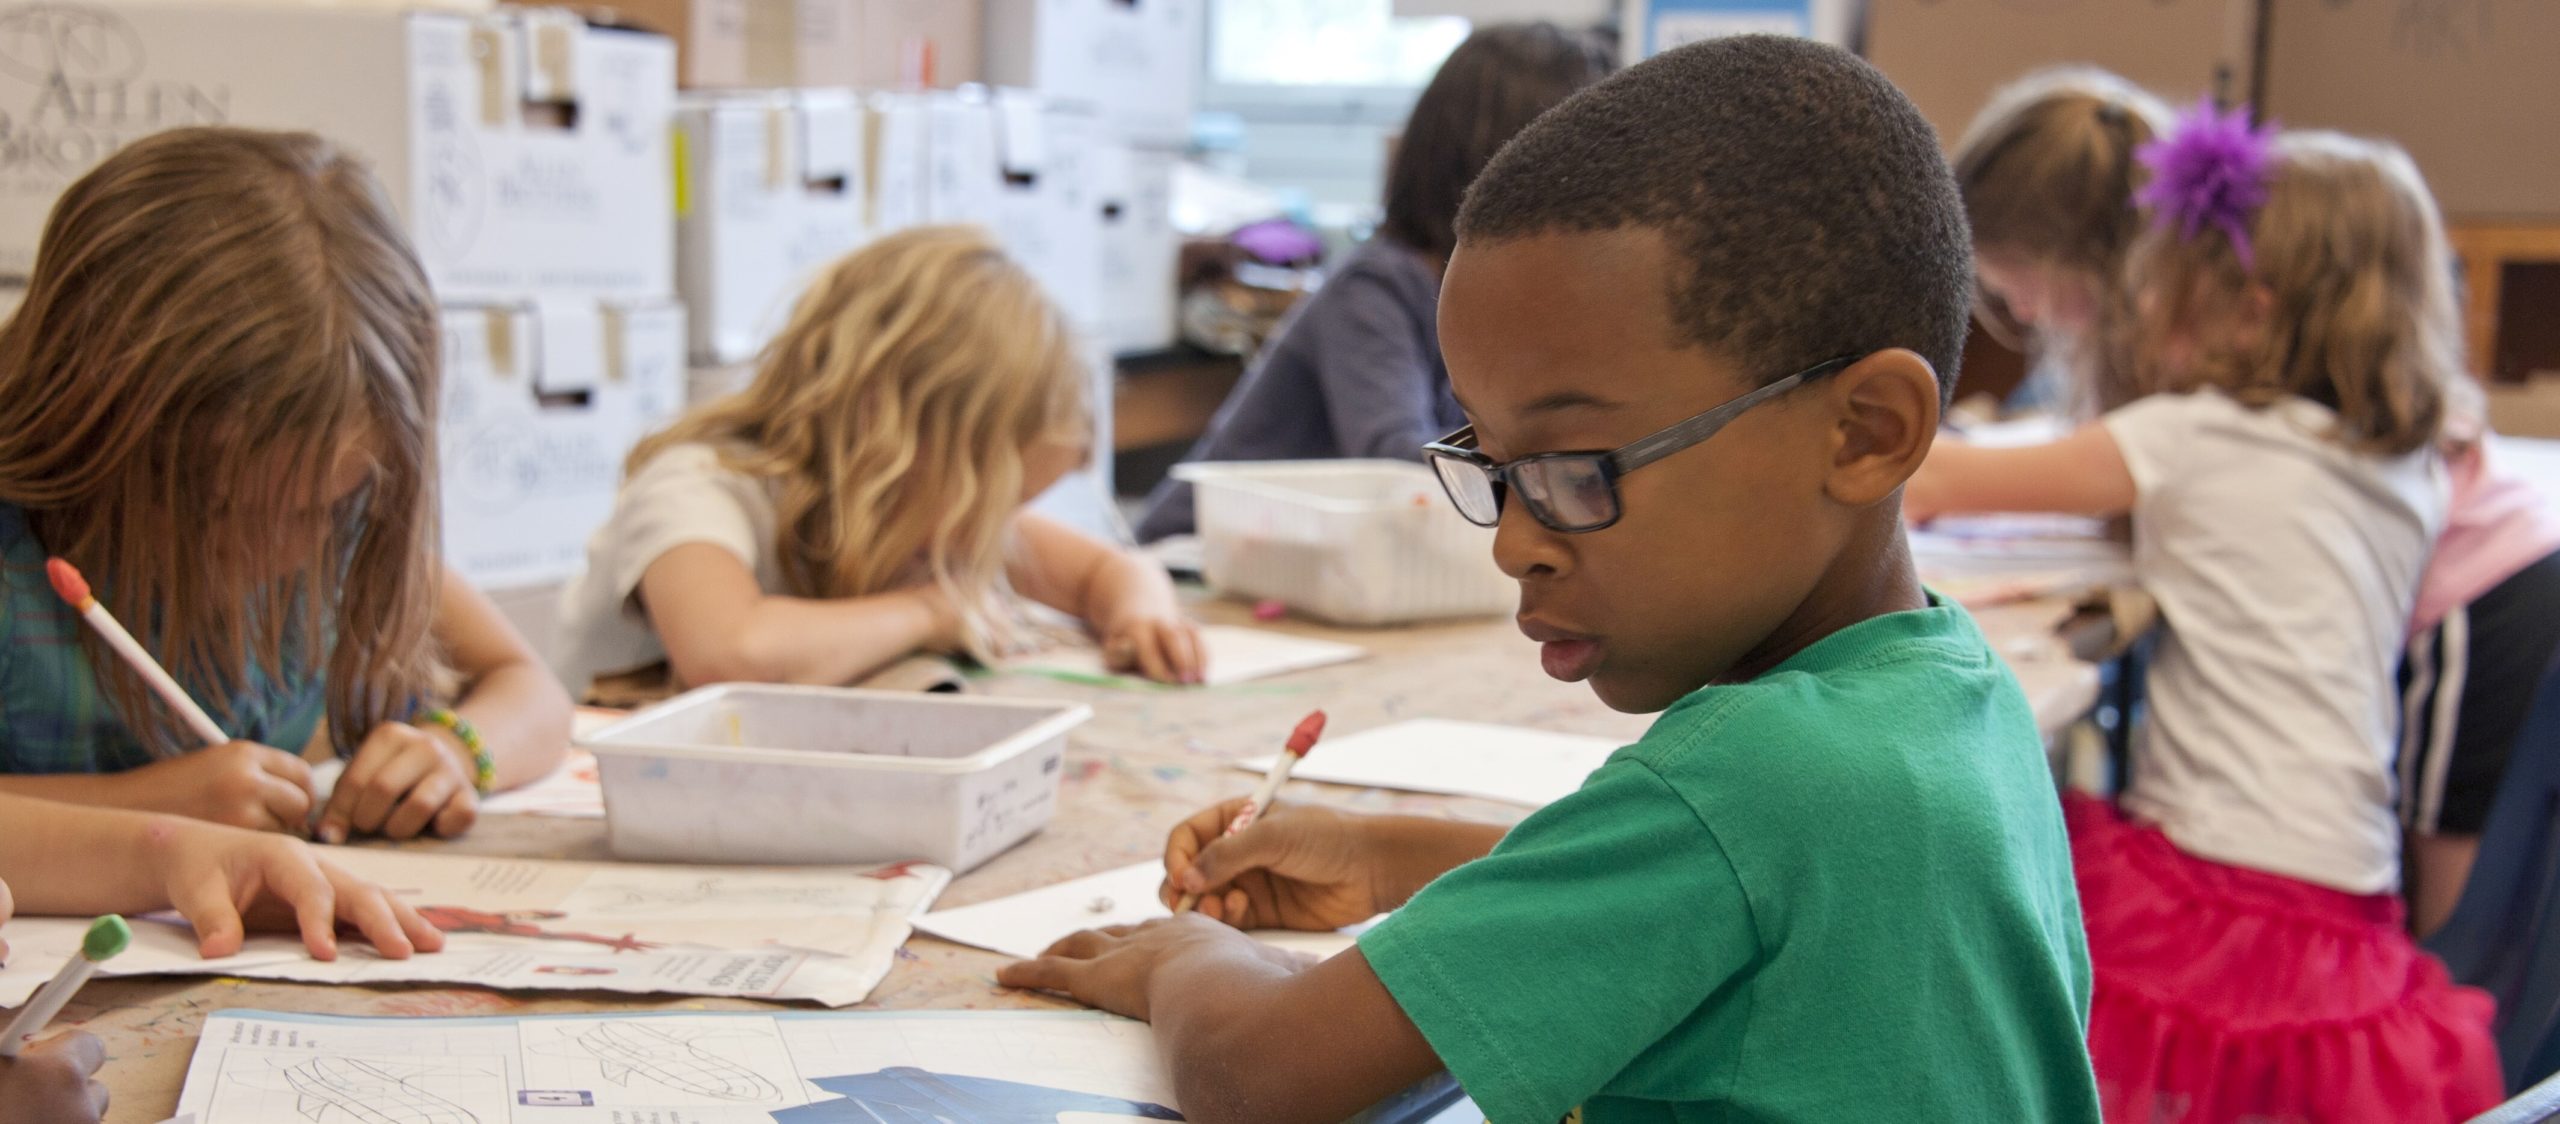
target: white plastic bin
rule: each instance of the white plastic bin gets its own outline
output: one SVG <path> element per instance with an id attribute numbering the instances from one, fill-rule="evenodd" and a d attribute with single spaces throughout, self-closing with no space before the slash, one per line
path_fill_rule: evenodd
<path id="1" fill-rule="evenodd" d="M 1517 584 L 1501 572 L 1491 557 L 1493 531 L 1469 524 L 1448 502 L 1434 473 L 1428 467 L 1399 460 L 1195 463 L 1176 466 L 1172 474 L 1193 484 L 1205 580 L 1220 592 L 1256 599 L 1274 599 L 1337 624 L 1372 625 L 1511 613 L 1517 606 Z"/>
<path id="2" fill-rule="evenodd" d="M 1082 704 L 813 687 L 729 684 L 693 690 L 579 739 L 598 759 L 612 854 L 623 860 L 751 864 L 839 864 L 921 859 L 964 873 L 1037 831 L 1054 816 L 1067 734 L 1092 716 Z"/>

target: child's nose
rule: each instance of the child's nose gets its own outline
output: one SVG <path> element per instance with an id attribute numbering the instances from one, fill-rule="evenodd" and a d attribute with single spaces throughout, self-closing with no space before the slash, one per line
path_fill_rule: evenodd
<path id="1" fill-rule="evenodd" d="M 1562 576 L 1570 572 L 1572 553 L 1565 536 L 1540 524 L 1515 494 L 1504 506 L 1497 524 L 1493 549 L 1497 567 L 1516 580 Z"/>

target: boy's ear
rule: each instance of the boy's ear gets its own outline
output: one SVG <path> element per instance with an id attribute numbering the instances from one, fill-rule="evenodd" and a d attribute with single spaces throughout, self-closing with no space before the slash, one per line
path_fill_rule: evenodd
<path id="1" fill-rule="evenodd" d="M 1829 378 L 1826 388 L 1834 445 L 1824 489 L 1831 499 L 1847 507 L 1866 507 L 1887 499 L 1915 472 L 1926 457 L 1939 425 L 1941 398 L 1936 374 L 1928 361 L 1907 348 L 1873 352 Z"/>

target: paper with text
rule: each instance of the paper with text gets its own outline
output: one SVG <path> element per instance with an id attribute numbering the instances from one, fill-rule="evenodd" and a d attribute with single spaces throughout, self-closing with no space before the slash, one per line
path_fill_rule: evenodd
<path id="1" fill-rule="evenodd" d="M 1170 916 L 1157 891 L 1165 876 L 1161 862 L 1141 863 L 983 903 L 929 913 L 916 920 L 919 932 L 1021 958 L 1034 958 L 1058 940 L 1079 930 L 1137 923 Z M 1352 946 L 1365 923 L 1338 932 L 1318 933 L 1260 930 L 1251 934 L 1266 943 L 1326 958 Z"/>
<path id="2" fill-rule="evenodd" d="M 448 935 L 446 950 L 401 961 L 382 958 L 359 940 L 343 938 L 336 962 L 313 960 L 297 936 L 262 934 L 251 937 L 237 956 L 201 959 L 192 930 L 172 913 L 136 919 L 134 947 L 101 967 L 101 976 L 216 975 L 340 984 L 431 982 L 478 985 L 499 990 L 588 990 L 809 1000 L 833 1006 L 859 1001 L 885 976 L 916 915 L 929 907 L 951 876 L 943 868 L 910 862 L 880 867 L 763 868 L 593 864 L 324 846 L 324 857 L 404 898 Z M 20 918 L 7 927 L 13 955 L 0 972 L 0 1006 L 21 1003 L 79 946 L 86 920 Z"/>
<path id="3" fill-rule="evenodd" d="M 368 1019 L 225 1010 L 206 1019 L 178 1105 L 202 1124 L 374 1121 L 390 1124 L 500 1124 L 529 1120 L 574 1124 L 846 1124 L 887 1120 L 965 1120 L 990 1124 L 1052 1124 L 1061 1119 L 1177 1120 L 1170 1083 L 1147 1025 L 1104 1015 L 1066 1012 L 764 1013 L 628 1013 L 500 1018 Z"/>
<path id="4" fill-rule="evenodd" d="M 1353 645 L 1301 637 L 1267 630 L 1213 625 L 1200 629 L 1207 657 L 1206 686 L 1234 684 L 1358 660 L 1368 655 L 1365 649 Z M 1062 647 L 1003 663 L 1006 671 L 1038 671 L 1097 676 L 1108 674 L 1100 651 L 1090 647 Z"/>

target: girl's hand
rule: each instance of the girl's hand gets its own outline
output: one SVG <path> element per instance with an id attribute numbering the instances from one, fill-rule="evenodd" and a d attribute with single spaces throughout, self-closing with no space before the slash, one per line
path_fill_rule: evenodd
<path id="1" fill-rule="evenodd" d="M 1220 924 L 1196 915 L 1181 915 L 1140 924 L 1077 932 L 1059 940 L 1036 959 L 1016 962 L 999 970 L 996 981 L 1003 986 L 1063 993 L 1089 1006 L 1143 1021 L 1150 1017 L 1150 979 L 1156 967 L 1167 958 L 1198 946 L 1236 942 L 1235 948 L 1296 971 L 1315 963 L 1315 957 L 1268 947 Z"/>
<path id="2" fill-rule="evenodd" d="M 1198 913 L 1236 927 L 1329 931 L 1370 919 L 1389 906 L 1378 888 L 1361 819 L 1321 807 L 1275 804 L 1245 832 L 1225 838 L 1226 827 L 1250 800 L 1236 797 L 1195 814 L 1171 832 L 1163 860 L 1168 874 L 1159 897 L 1170 908 L 1185 894 L 1199 893 Z"/>
<path id="3" fill-rule="evenodd" d="M 416 951 L 438 951 L 444 946 L 443 934 L 385 890 L 330 864 L 302 841 L 163 816 L 145 827 L 139 855 L 169 902 L 196 930 L 201 954 L 211 959 L 238 953 L 248 927 L 270 930 L 298 930 L 314 958 L 333 961 L 337 953 L 336 927 L 342 922 L 363 935 L 387 959 L 405 959 Z"/>
<path id="4" fill-rule="evenodd" d="M 93 1077 L 106 1059 L 101 1041 L 89 1034 L 73 1030 L 32 1045 L 15 1059 L 0 1060 L 0 1124 L 89 1124 L 102 1119 L 109 1102 L 108 1089 Z"/>
<path id="5" fill-rule="evenodd" d="M 1103 631 L 1101 639 L 1106 666 L 1113 671 L 1135 671 L 1156 682 L 1192 685 L 1204 683 L 1207 665 L 1205 648 L 1197 624 L 1177 614 L 1134 614 L 1109 624 Z"/>
<path id="6" fill-rule="evenodd" d="M 353 833 L 377 833 L 392 839 L 412 838 L 431 828 L 437 836 L 451 838 L 467 832 L 477 820 L 478 799 L 471 756 L 459 739 L 438 728 L 424 728 L 401 723 L 385 723 L 373 729 L 350 761 L 322 815 L 318 836 L 323 842 L 342 843 Z"/>
<path id="7" fill-rule="evenodd" d="M 302 833 L 315 799 L 309 763 L 291 753 L 249 741 L 235 742 L 185 753 L 122 773 L 115 782 L 132 794 L 116 803 L 136 810 L 162 812 L 258 831 Z"/>

